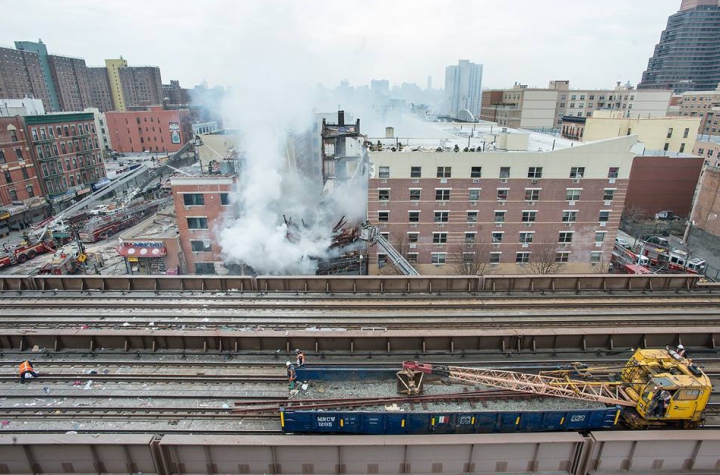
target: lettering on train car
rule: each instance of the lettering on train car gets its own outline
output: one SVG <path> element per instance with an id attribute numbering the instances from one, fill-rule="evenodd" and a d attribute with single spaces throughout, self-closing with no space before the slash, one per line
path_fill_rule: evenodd
<path id="1" fill-rule="evenodd" d="M 318 427 L 331 427 L 333 426 L 336 419 L 336 416 L 318 416 L 317 419 L 317 423 Z"/>
<path id="2" fill-rule="evenodd" d="M 584 415 L 574 415 L 570 417 L 571 422 L 581 422 L 585 420 L 586 416 L 586 415 L 582 414 Z"/>

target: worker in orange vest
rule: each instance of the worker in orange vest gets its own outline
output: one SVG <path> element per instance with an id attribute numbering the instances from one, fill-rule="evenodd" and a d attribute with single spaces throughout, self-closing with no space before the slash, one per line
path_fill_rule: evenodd
<path id="1" fill-rule="evenodd" d="M 28 374 L 34 378 L 38 377 L 38 374 L 34 370 L 32 364 L 29 360 L 25 360 L 19 365 L 19 369 L 20 383 L 24 385 L 26 378 L 27 380 Z"/>
<path id="2" fill-rule="evenodd" d="M 304 366 L 306 361 L 304 353 L 300 349 L 296 349 L 295 351 L 296 357 L 296 361 L 297 367 L 299 367 Z"/>

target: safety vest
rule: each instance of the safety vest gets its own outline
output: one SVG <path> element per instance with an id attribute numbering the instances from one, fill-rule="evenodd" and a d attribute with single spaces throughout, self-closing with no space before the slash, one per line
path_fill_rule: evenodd
<path id="1" fill-rule="evenodd" d="M 32 372 L 33 370 L 32 366 L 30 365 L 29 361 L 23 361 L 19 366 L 19 373 L 22 374 L 25 372 Z"/>
<path id="2" fill-rule="evenodd" d="M 296 355 L 298 364 L 304 365 L 305 363 L 305 356 L 303 352 L 301 352 Z"/>

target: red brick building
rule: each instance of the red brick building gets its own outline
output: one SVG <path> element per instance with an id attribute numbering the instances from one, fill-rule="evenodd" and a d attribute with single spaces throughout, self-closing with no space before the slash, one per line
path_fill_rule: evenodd
<path id="1" fill-rule="evenodd" d="M 651 217 L 659 211 L 670 210 L 679 216 L 689 216 L 692 209 L 693 199 L 703 165 L 705 159 L 696 157 L 639 156 L 634 159 L 630 175 L 625 206 L 643 210 L 647 213 L 647 217 Z"/>
<path id="2" fill-rule="evenodd" d="M 21 117 L 0 117 L 0 229 L 8 227 L 15 229 L 20 228 L 20 223 L 29 222 L 42 215 L 45 201 L 42 197 L 43 193 L 37 175 L 37 170 L 30 154 L 24 125 Z M 6 233 L 0 230 L 0 234 Z"/>
<path id="3" fill-rule="evenodd" d="M 160 106 L 141 111 L 107 112 L 105 115 L 112 148 L 116 151 L 133 153 L 146 151 L 155 152 L 175 152 L 193 138 L 190 112 L 186 110 L 165 110 Z"/>
<path id="4" fill-rule="evenodd" d="M 67 203 L 76 197 L 82 197 L 91 192 L 91 185 L 106 176 L 102 153 L 95 126 L 93 113 L 60 113 L 37 116 L 25 116 L 24 120 L 31 152 L 40 177 L 40 186 L 56 211 L 67 207 Z"/>
<path id="5" fill-rule="evenodd" d="M 172 191 L 177 219 L 180 242 L 188 274 L 222 274 L 228 272 L 223 266 L 223 261 L 219 244 L 216 239 L 217 233 L 224 219 L 231 214 L 230 198 L 235 182 L 235 176 L 200 176 L 194 177 L 176 176 L 171 179 Z"/>

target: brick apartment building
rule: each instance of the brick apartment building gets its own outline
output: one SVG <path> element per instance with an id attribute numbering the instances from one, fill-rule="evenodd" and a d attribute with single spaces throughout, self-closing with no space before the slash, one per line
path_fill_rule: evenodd
<path id="1" fill-rule="evenodd" d="M 32 154 L 40 177 L 40 185 L 43 191 L 56 210 L 66 207 L 68 202 L 77 197 L 82 197 L 91 192 L 91 185 L 106 175 L 101 148 L 95 127 L 94 117 L 93 113 L 59 113 L 40 116 L 26 116 L 24 120 Z"/>
<path id="2" fill-rule="evenodd" d="M 174 152 L 178 150 L 187 142 L 193 139 L 192 126 L 190 114 L 188 110 L 164 110 L 160 105 L 140 111 L 110 112 L 105 113 L 108 132 L 113 149 L 119 152 L 127 152 L 132 153 L 148 151 L 153 152 Z"/>
<path id="3" fill-rule="evenodd" d="M 524 151 L 446 152 L 424 151 L 406 152 L 370 152 L 375 172 L 369 183 L 368 217 L 422 274 L 457 273 L 452 264 L 462 259 L 478 259 L 488 264 L 493 271 L 505 273 L 521 273 L 527 270 L 527 264 L 547 260 L 564 264 L 564 272 L 588 272 L 599 264 L 609 262 L 622 211 L 634 154 L 631 149 L 636 142 L 635 137 L 627 136 L 565 148 L 535 152 L 537 146 L 525 142 Z M 369 256 L 369 273 L 374 274 L 386 259 L 381 250 L 372 247 Z M 501 134 L 494 137 L 495 143 L 521 139 L 526 134 L 513 134 L 509 139 Z"/>
<path id="4" fill-rule="evenodd" d="M 25 125 L 19 116 L 13 117 L 0 117 L 0 235 L 5 234 L 9 228 L 20 229 L 22 223 L 36 221 L 43 217 L 45 201 L 42 197 L 43 194 L 37 174 L 37 170 L 30 154 L 25 134 Z"/>
<path id="5" fill-rule="evenodd" d="M 187 274 L 226 274 L 227 270 L 223 265 L 223 260 L 219 244 L 216 239 L 217 233 L 223 220 L 231 214 L 230 198 L 235 182 L 235 176 L 210 176 L 193 177 L 176 176 L 171 179 L 171 184 L 177 220 L 180 243 L 184 257 Z"/>
<path id="6" fill-rule="evenodd" d="M 0 98 L 7 99 L 30 97 L 41 99 L 46 110 L 52 110 L 47 86 L 43 76 L 43 69 L 38 55 L 33 52 L 0 47 Z"/>

